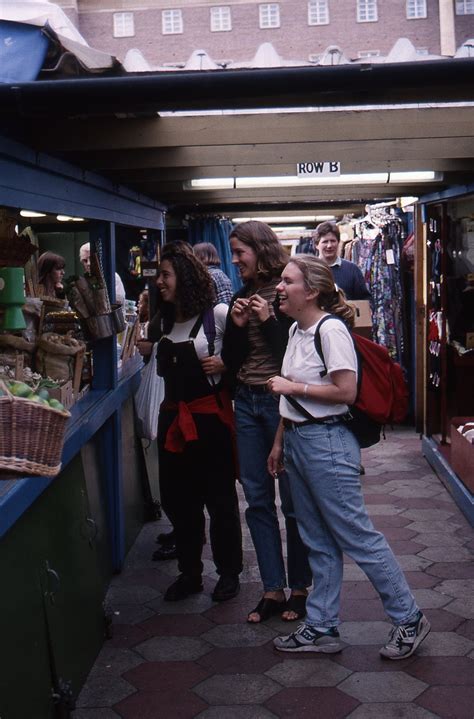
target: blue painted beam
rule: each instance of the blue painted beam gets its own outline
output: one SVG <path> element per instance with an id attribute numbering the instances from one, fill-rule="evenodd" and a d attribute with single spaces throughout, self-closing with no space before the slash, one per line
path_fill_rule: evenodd
<path id="1" fill-rule="evenodd" d="M 10 140 L 0 134 L 0 205 L 23 208 L 45 212 L 65 214 L 99 220 L 109 221 L 132 226 L 161 230 L 164 224 L 163 211 L 164 205 L 148 197 L 123 186 L 114 184 L 109 180 L 100 176 Z"/>
<path id="2" fill-rule="evenodd" d="M 422 451 L 427 460 L 450 493 L 458 506 L 466 517 L 472 526 L 474 526 L 474 496 L 465 486 L 440 452 L 437 443 L 429 437 L 423 436 L 422 441 Z"/>

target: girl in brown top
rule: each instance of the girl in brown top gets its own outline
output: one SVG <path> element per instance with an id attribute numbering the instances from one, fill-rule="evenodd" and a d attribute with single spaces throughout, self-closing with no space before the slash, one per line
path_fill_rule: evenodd
<path id="1" fill-rule="evenodd" d="M 248 622 L 259 623 L 280 612 L 286 621 L 299 619 L 305 615 L 306 588 L 312 583 L 306 550 L 299 537 L 286 474 L 270 475 L 267 469 L 267 460 L 279 422 L 278 400 L 267 391 L 267 382 L 275 373 L 279 373 L 288 338 L 288 322 L 274 305 L 277 285 L 288 258 L 271 227 L 259 221 L 250 221 L 236 225 L 230 237 L 233 263 L 238 266 L 244 286 L 232 299 L 225 332 L 222 359 L 237 381 L 235 396 L 235 415 L 241 480 L 248 505 L 246 517 L 256 552 L 264 593 L 256 608 L 248 616 Z M 288 585 L 291 591 L 288 602 L 284 592 L 287 582 L 275 497 L 275 480 L 279 481 L 279 491 L 286 528 Z"/>

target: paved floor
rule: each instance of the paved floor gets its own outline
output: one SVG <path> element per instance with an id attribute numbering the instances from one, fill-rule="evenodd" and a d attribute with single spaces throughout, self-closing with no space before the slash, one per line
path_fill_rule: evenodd
<path id="1" fill-rule="evenodd" d="M 260 588 L 254 553 L 248 531 L 244 528 L 245 567 L 240 596 L 218 606 L 209 597 L 216 580 L 207 544 L 205 548 L 205 592 L 179 603 L 163 603 L 161 594 L 176 575 L 176 562 L 150 562 L 156 533 L 166 528 L 166 521 L 146 525 L 128 557 L 124 571 L 112 583 L 108 599 L 116 614 L 114 637 L 106 643 L 79 698 L 74 719 L 184 719 L 270 719 L 276 717 L 339 719 L 346 716 L 352 719 L 427 719 L 432 717 L 474 719 L 474 532 L 421 455 L 421 444 L 414 432 L 405 429 L 390 433 L 385 441 L 364 453 L 365 476 L 362 480 L 367 504 L 376 527 L 384 531 L 400 561 L 418 601 L 430 619 L 433 629 L 416 656 L 397 662 L 382 661 L 377 649 L 385 641 L 389 629 L 379 600 L 365 575 L 349 559 L 345 566 L 340 635 L 349 645 L 341 654 L 329 656 L 280 654 L 272 648 L 272 638 L 292 626 L 275 619 L 259 626 L 247 625 L 245 615 L 259 600 Z"/>

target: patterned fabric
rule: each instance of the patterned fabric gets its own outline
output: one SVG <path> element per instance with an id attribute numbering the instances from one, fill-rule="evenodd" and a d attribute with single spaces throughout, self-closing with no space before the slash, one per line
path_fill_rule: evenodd
<path id="1" fill-rule="evenodd" d="M 208 269 L 213 280 L 216 292 L 216 300 L 215 304 L 223 303 L 229 305 L 233 294 L 232 283 L 228 276 L 217 266 L 209 266 Z"/>

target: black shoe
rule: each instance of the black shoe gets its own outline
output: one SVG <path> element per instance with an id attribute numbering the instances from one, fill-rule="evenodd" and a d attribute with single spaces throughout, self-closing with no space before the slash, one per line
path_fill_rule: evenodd
<path id="1" fill-rule="evenodd" d="M 174 545 L 175 543 L 175 537 L 174 530 L 169 531 L 171 532 L 157 534 L 156 543 L 161 544 L 166 546 L 169 545 Z"/>
<path id="2" fill-rule="evenodd" d="M 222 602 L 233 598 L 239 594 L 240 586 L 238 575 L 229 574 L 227 575 L 223 574 L 219 579 L 212 594 L 212 600 L 216 602 Z"/>
<path id="3" fill-rule="evenodd" d="M 173 544 L 169 545 L 163 545 L 159 548 L 153 552 L 152 559 L 154 561 L 162 561 L 176 559 L 177 557 L 176 545 Z"/>
<path id="4" fill-rule="evenodd" d="M 203 588 L 202 582 L 200 577 L 192 577 L 181 574 L 174 583 L 169 586 L 164 595 L 164 601 L 172 602 L 186 599 L 188 596 L 202 592 Z"/>

